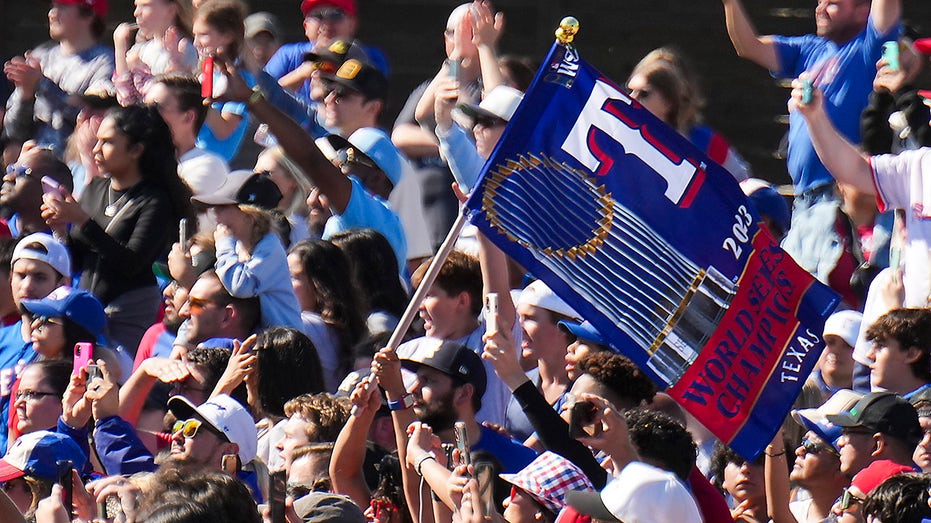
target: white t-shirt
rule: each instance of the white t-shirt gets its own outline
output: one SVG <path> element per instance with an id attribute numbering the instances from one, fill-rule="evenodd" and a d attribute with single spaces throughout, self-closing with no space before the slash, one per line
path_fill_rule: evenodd
<path id="1" fill-rule="evenodd" d="M 931 181 L 924 183 L 924 173 L 931 175 L 931 148 L 922 148 L 903 152 L 897 155 L 879 155 L 871 158 L 871 163 L 880 211 L 891 209 L 904 209 L 906 213 L 906 225 L 907 237 L 902 253 L 906 307 L 925 307 L 931 290 L 931 264 L 928 259 L 931 254 Z"/>

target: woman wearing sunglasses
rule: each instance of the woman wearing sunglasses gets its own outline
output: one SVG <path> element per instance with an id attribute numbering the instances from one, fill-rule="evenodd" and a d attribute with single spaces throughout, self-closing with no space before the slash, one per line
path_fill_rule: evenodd
<path id="1" fill-rule="evenodd" d="M 872 463 L 854 476 L 849 487 L 844 490 L 842 495 L 834 506 L 832 515 L 838 523 L 861 523 L 866 521 L 863 504 L 869 494 L 878 486 L 886 480 L 898 474 L 914 472 L 913 468 L 887 460 L 879 460 Z"/>

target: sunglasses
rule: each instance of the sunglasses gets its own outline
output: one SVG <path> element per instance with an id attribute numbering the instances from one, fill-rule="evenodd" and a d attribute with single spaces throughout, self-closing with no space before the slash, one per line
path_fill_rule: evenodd
<path id="1" fill-rule="evenodd" d="M 487 116 L 488 115 L 477 115 L 474 119 L 473 127 L 477 126 L 481 126 L 486 128 L 490 128 L 498 126 L 503 126 L 507 125 L 507 121 L 500 118 Z"/>
<path id="2" fill-rule="evenodd" d="M 194 439 L 202 427 L 209 432 L 212 432 L 222 438 L 226 439 L 225 433 L 224 435 L 217 434 L 217 431 L 213 429 L 199 420 L 191 418 L 193 419 L 179 420 L 174 423 L 172 430 L 172 434 L 176 434 L 180 432 L 183 437 L 187 439 Z"/>
<path id="3" fill-rule="evenodd" d="M 805 437 L 799 445 L 804 449 L 806 453 L 813 454 L 818 454 L 824 451 L 826 451 L 834 455 L 839 457 L 839 453 L 833 446 L 819 443 Z"/>
<path id="4" fill-rule="evenodd" d="M 842 495 L 839 507 L 841 511 L 846 511 L 854 505 L 858 505 L 864 503 L 864 499 L 862 499 L 854 495 L 850 492 L 849 488 L 845 488 Z"/>
<path id="5" fill-rule="evenodd" d="M 28 177 L 36 179 L 40 179 L 39 173 L 35 172 L 34 169 L 20 165 L 16 164 L 11 164 L 6 167 L 6 175 L 13 174 L 17 178 Z"/>
<path id="6" fill-rule="evenodd" d="M 362 96 L 362 93 L 353 89 L 332 83 L 327 86 L 328 96 L 332 94 L 334 103 L 338 104 L 349 98 L 356 96 Z"/>
<path id="7" fill-rule="evenodd" d="M 329 8 L 327 9 L 322 9 L 311 12 L 307 16 L 310 18 L 320 21 L 336 22 L 346 17 L 346 13 L 340 9 L 334 8 Z"/>
<path id="8" fill-rule="evenodd" d="M 201 311 L 207 307 L 212 304 L 218 304 L 214 300 L 203 299 L 192 297 L 188 297 L 188 304 L 191 310 Z"/>
<path id="9" fill-rule="evenodd" d="M 378 170 L 378 166 L 372 161 L 362 154 L 356 152 L 355 147 L 347 147 L 336 152 L 335 162 L 337 166 L 341 167 L 352 164 L 356 165 L 360 165 Z"/>
<path id="10" fill-rule="evenodd" d="M 37 316 L 33 321 L 37 328 L 49 325 L 55 325 L 64 326 L 62 319 L 43 316 Z"/>

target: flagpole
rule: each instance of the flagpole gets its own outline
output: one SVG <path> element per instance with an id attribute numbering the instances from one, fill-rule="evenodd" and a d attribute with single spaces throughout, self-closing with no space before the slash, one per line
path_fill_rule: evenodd
<path id="1" fill-rule="evenodd" d="M 434 282 L 442 266 L 453 249 L 461 231 L 467 222 L 464 204 L 461 204 L 458 216 L 439 249 L 432 259 L 428 268 L 391 336 L 387 344 L 386 348 L 392 351 L 397 349 L 413 321 L 426 294 Z M 570 16 L 562 19 L 555 33 L 558 44 L 569 46 L 578 32 L 579 24 L 577 19 Z"/>
<path id="2" fill-rule="evenodd" d="M 439 249 L 432 259 L 428 268 L 387 344 L 387 349 L 396 350 L 412 322 L 427 292 L 430 288 L 438 275 L 443 264 L 453 249 L 461 231 L 466 224 L 468 219 L 464 210 L 464 206 L 460 205 L 460 211 L 455 221 Z"/>

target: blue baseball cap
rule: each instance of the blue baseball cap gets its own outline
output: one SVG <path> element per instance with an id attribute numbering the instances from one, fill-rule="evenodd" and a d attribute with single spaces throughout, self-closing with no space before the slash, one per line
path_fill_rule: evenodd
<path id="1" fill-rule="evenodd" d="M 608 342 L 604 337 L 590 322 L 586 321 L 579 322 L 562 320 L 557 323 L 560 329 L 579 339 L 596 343 L 605 346 L 609 346 Z"/>
<path id="2" fill-rule="evenodd" d="M 393 185 L 397 186 L 405 172 L 405 158 L 391 140 L 388 134 L 380 129 L 369 127 L 363 127 L 352 133 L 348 138 L 348 142 L 373 161 L 387 176 Z"/>
<path id="3" fill-rule="evenodd" d="M 101 336 L 107 324 L 107 318 L 102 303 L 93 295 L 83 290 L 66 287 L 59 287 L 43 299 L 30 299 L 22 300 L 21 307 L 32 315 L 56 318 L 65 318 L 75 323 L 97 338 Z"/>
<path id="4" fill-rule="evenodd" d="M 70 460 L 78 471 L 84 468 L 88 458 L 71 437 L 59 433 L 47 431 L 38 431 L 20 436 L 8 450 L 6 454 L 0 461 L 0 483 L 27 475 L 54 482 L 57 478 L 57 460 Z"/>

